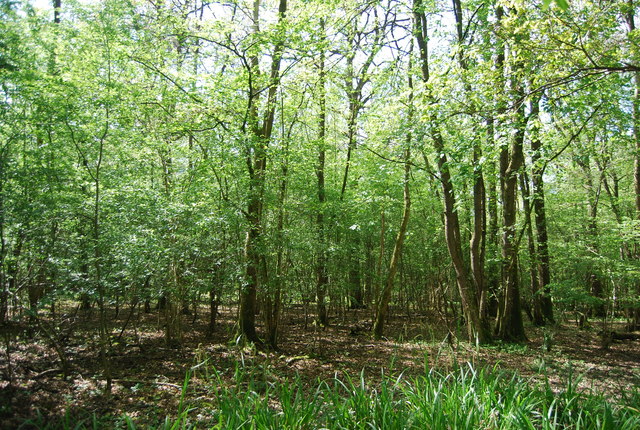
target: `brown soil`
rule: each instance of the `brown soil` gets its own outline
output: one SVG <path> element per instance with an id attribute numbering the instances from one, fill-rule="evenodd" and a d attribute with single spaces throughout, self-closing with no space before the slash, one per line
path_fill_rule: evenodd
<path id="1" fill-rule="evenodd" d="M 373 341 L 369 334 L 367 324 L 371 317 L 367 310 L 348 311 L 342 317 L 333 319 L 331 327 L 317 328 L 301 308 L 293 308 L 283 316 L 279 351 L 262 351 L 236 344 L 234 338 L 235 309 L 224 308 L 214 335 L 208 335 L 204 311 L 194 323 L 192 317 L 183 317 L 183 345 L 174 349 L 165 345 L 159 313 L 142 314 L 139 322 L 131 323 L 117 340 L 128 312 L 111 319 L 114 342 L 110 358 L 114 381 L 112 393 L 108 397 L 103 394 L 104 383 L 98 358 L 96 316 L 72 310 L 62 324 L 46 320 L 30 337 L 26 327 L 6 327 L 0 330 L 3 345 L 0 349 L 0 428 L 14 428 L 28 419 L 43 423 L 69 415 L 75 417 L 108 415 L 118 417 L 125 413 L 141 424 L 156 422 L 176 412 L 182 386 L 187 370 L 194 367 L 189 393 L 195 397 L 208 395 L 203 382 L 206 373 L 216 371 L 221 383 L 234 383 L 233 373 L 238 366 L 257 372 L 267 381 L 284 381 L 297 375 L 308 384 L 346 374 L 353 376 L 362 374 L 373 382 L 384 373 L 422 374 L 428 368 L 436 368 L 445 372 L 465 363 L 517 372 L 535 382 L 547 381 L 556 389 L 561 389 L 570 374 L 580 377 L 579 387 L 605 394 L 614 401 L 640 382 L 640 340 L 616 341 L 603 350 L 599 322 L 589 329 L 579 331 L 570 320 L 546 331 L 553 339 L 546 342 L 543 328 L 527 327 L 528 342 L 521 344 L 497 344 L 479 348 L 448 336 L 442 321 L 430 315 L 394 316 L 389 323 L 387 340 Z M 54 345 L 67 356 L 69 370 L 67 379 L 63 378 L 61 362 Z M 609 326 L 608 330 L 624 331 L 621 324 Z"/>

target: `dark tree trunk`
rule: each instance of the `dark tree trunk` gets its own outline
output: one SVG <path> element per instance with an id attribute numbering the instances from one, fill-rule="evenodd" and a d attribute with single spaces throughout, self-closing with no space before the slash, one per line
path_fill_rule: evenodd
<path id="1" fill-rule="evenodd" d="M 498 253 L 499 247 L 498 216 L 498 188 L 496 166 L 495 161 L 488 163 L 487 176 L 487 208 L 489 219 L 488 226 L 488 230 L 486 242 L 490 253 L 493 257 Z M 486 295 L 487 295 L 483 310 L 488 317 L 497 317 L 498 311 L 498 302 L 501 273 L 501 269 L 496 258 L 490 258 L 487 266 L 485 282 Z M 487 139 L 490 146 L 495 146 L 493 121 L 492 119 L 487 122 Z"/>
<path id="2" fill-rule="evenodd" d="M 54 12 L 54 23 L 58 25 L 61 21 L 60 17 L 61 15 L 61 7 L 62 5 L 61 0 L 53 0 Z"/>
<path id="3" fill-rule="evenodd" d="M 409 147 L 411 139 L 409 135 L 404 157 L 405 157 L 404 197 L 404 206 L 401 224 L 397 235 L 386 281 L 380 298 L 377 303 L 376 315 L 373 328 L 373 334 L 376 339 L 382 338 L 384 326 L 388 313 L 390 299 L 395 277 L 398 269 L 398 265 L 401 255 L 410 216 L 410 208 L 411 204 L 409 187 L 410 171 L 410 151 Z"/>
<path id="4" fill-rule="evenodd" d="M 317 188 L 318 203 L 319 205 L 316 217 L 316 224 L 318 239 L 317 259 L 316 270 L 316 291 L 317 321 L 320 326 L 327 326 L 329 323 L 325 300 L 327 287 L 329 282 L 327 268 L 326 236 L 325 227 L 326 194 L 325 189 L 325 162 L 326 150 L 325 146 L 326 128 L 326 83 L 325 60 L 325 53 L 323 48 L 320 54 L 319 72 L 320 84 L 320 90 L 319 109 L 320 107 L 318 136 L 319 142 L 318 157 L 316 166 Z M 324 19 L 321 19 L 321 26 L 322 36 L 324 36 Z"/>
<path id="5" fill-rule="evenodd" d="M 640 220 L 640 72 L 636 71 L 633 75 L 633 86 L 634 90 L 633 99 L 633 137 L 635 149 L 634 162 L 634 175 L 635 218 Z M 636 32 L 635 17 L 635 0 L 628 0 L 626 21 L 627 21 L 629 33 Z M 629 327 L 636 329 L 640 327 L 640 307 L 631 309 L 632 321 Z M 636 295 L 640 297 L 640 282 L 636 282 Z M 636 259 L 640 259 L 640 255 L 636 252 L 634 256 Z"/>
<path id="6" fill-rule="evenodd" d="M 551 282 L 550 265 L 550 258 L 548 248 L 548 238 L 545 203 L 544 182 L 543 178 L 544 168 L 541 158 L 542 144 L 537 133 L 534 133 L 531 141 L 532 157 L 532 184 L 533 190 L 532 200 L 536 231 L 537 252 L 538 292 L 538 303 L 544 324 L 549 323 L 554 324 L 553 308 L 549 286 Z M 537 102 L 532 104 L 532 117 L 536 119 L 539 112 L 539 103 Z"/>
<path id="7" fill-rule="evenodd" d="M 524 163 L 523 145 L 526 123 L 524 112 L 524 104 L 518 108 L 516 116 L 515 134 L 508 151 L 503 151 L 506 155 L 506 160 L 502 163 L 501 176 L 501 182 L 503 186 L 503 215 L 502 256 L 503 264 L 502 291 L 503 295 L 496 328 L 497 334 L 500 339 L 506 341 L 521 341 L 526 339 L 522 317 L 518 271 L 518 245 L 516 235 L 517 199 L 517 184 L 518 172 Z"/>
<path id="8" fill-rule="evenodd" d="M 222 280 L 222 268 L 220 262 L 214 262 L 212 269 L 212 273 L 211 280 L 212 284 L 209 290 L 209 311 L 210 311 L 208 327 L 209 334 L 213 334 L 215 332 L 220 303 L 220 297 L 219 293 Z"/>
<path id="9" fill-rule="evenodd" d="M 288 143 L 291 136 L 287 136 L 287 142 L 285 146 L 284 154 L 285 158 L 281 168 L 281 177 L 278 201 L 278 213 L 276 231 L 277 242 L 276 269 L 276 276 L 271 290 L 267 292 L 265 300 L 265 322 L 267 342 L 271 348 L 277 349 L 277 345 L 280 315 L 282 304 L 282 291 L 285 274 L 284 253 L 284 239 L 283 235 L 284 231 L 285 207 L 288 182 Z"/>
<path id="10" fill-rule="evenodd" d="M 348 235 L 350 249 L 348 273 L 349 305 L 350 309 L 364 309 L 364 298 L 361 275 L 361 262 L 360 258 L 361 250 L 359 232 L 357 231 L 350 231 Z"/>

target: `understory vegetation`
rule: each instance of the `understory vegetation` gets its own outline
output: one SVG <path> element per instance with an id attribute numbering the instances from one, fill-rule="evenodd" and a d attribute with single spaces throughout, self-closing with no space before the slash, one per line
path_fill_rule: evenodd
<path id="1" fill-rule="evenodd" d="M 632 389 L 617 404 L 598 394 L 576 390 L 576 375 L 570 375 L 564 386 L 557 390 L 497 369 L 476 369 L 467 365 L 446 374 L 429 368 L 423 376 L 407 377 L 402 374 L 380 375 L 379 382 L 371 386 L 362 375 L 355 379 L 343 374 L 309 387 L 298 378 L 288 381 L 269 381 L 263 369 L 247 369 L 237 365 L 233 377 L 234 384 L 230 385 L 218 375 L 216 370 L 203 362 L 192 368 L 185 377 L 177 412 L 160 422 L 139 427 L 135 419 L 128 416 L 106 418 L 93 416 L 83 419 L 66 417 L 59 423 L 46 423 L 46 419 L 28 421 L 24 425 L 41 429 L 64 428 L 141 428 L 176 429 L 206 428 L 217 429 L 458 429 L 554 429 L 561 428 L 634 430 L 640 426 L 640 391 Z M 200 380 L 197 400 L 185 401 L 186 396 L 191 390 L 190 381 L 197 376 Z"/>
<path id="2" fill-rule="evenodd" d="M 367 331 L 353 330 L 362 318 L 355 312 L 323 329 L 310 324 L 305 327 L 303 313 L 287 313 L 283 320 L 283 341 L 288 346 L 279 351 L 263 350 L 230 337 L 234 330 L 234 308 L 224 309 L 216 336 L 207 335 L 207 320 L 183 321 L 190 328 L 180 349 L 167 347 L 153 312 L 137 327 L 128 329 L 112 349 L 112 389 L 106 394 L 99 358 L 85 336 L 95 322 L 91 318 L 79 323 L 56 348 L 42 331 L 27 341 L 14 340 L 8 354 L 3 355 L 4 372 L 11 371 L 10 382 L 0 394 L 0 428 L 46 429 L 119 428 L 125 429 L 248 428 L 346 429 L 361 428 L 488 428 L 531 428 L 634 429 L 640 418 L 640 373 L 636 365 L 640 357 L 640 346 L 635 339 L 613 340 L 606 351 L 602 349 L 601 320 L 591 327 L 577 328 L 572 314 L 552 328 L 527 327 L 531 337 L 527 343 L 472 344 L 450 337 L 448 332 L 428 329 L 437 324 L 418 314 L 409 319 L 395 313 L 388 326 L 390 338 L 373 342 Z M 609 322 L 609 328 L 619 329 L 625 321 Z M 61 357 L 67 357 L 66 375 Z M 124 324 L 125 316 L 116 321 Z"/>

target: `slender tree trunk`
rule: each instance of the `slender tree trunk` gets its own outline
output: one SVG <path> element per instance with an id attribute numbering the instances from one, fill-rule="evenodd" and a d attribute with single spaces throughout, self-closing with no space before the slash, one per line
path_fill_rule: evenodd
<path id="1" fill-rule="evenodd" d="M 374 292 L 373 296 L 376 302 L 379 295 L 381 289 L 382 279 L 382 270 L 383 262 L 385 251 L 385 236 L 386 230 L 385 215 L 384 208 L 381 211 L 381 226 L 379 242 L 379 247 L 378 258 L 376 268 L 376 276 Z"/>
<path id="2" fill-rule="evenodd" d="M 347 126 L 348 127 L 347 138 L 347 152 L 344 172 L 341 190 L 341 200 L 343 200 L 348 181 L 348 176 L 351 164 L 352 154 L 356 146 L 356 128 L 358 115 L 360 110 L 359 101 L 356 96 L 350 93 L 349 100 L 349 114 Z"/>
<path id="3" fill-rule="evenodd" d="M 8 158 L 9 145 L 5 144 L 0 150 L 0 326 L 4 325 L 8 320 L 9 298 L 9 292 L 10 292 L 5 260 L 8 254 L 8 249 L 5 231 L 6 230 L 5 221 L 5 201 L 4 197 L 5 175 L 5 163 Z M 7 351 L 9 346 L 7 343 Z"/>
<path id="4" fill-rule="evenodd" d="M 283 282 L 285 274 L 284 267 L 284 250 L 283 243 L 284 239 L 283 235 L 284 229 L 284 225 L 286 196 L 288 181 L 288 160 L 286 159 L 288 150 L 288 143 L 285 149 L 285 160 L 283 161 L 278 202 L 279 207 L 278 212 L 276 231 L 277 240 L 276 271 L 276 278 L 273 287 L 273 291 L 268 291 L 265 300 L 265 322 L 267 342 L 271 348 L 277 349 L 277 344 L 279 325 Z"/>
<path id="5" fill-rule="evenodd" d="M 17 292 L 19 261 L 22 251 L 25 238 L 25 231 L 22 227 L 17 230 L 16 237 L 11 254 L 12 258 L 8 261 L 5 261 L 1 269 L 3 274 L 2 279 L 4 283 L 2 286 L 2 302 L 0 302 L 1 309 L 0 309 L 3 314 L 0 320 L 0 325 L 7 322 L 9 315 L 9 298 L 11 292 Z M 1 252 L 7 253 L 9 247 L 4 243 L 2 244 L 6 248 Z M 6 260 L 6 255 L 2 258 Z"/>
<path id="6" fill-rule="evenodd" d="M 549 286 L 551 282 L 550 265 L 550 258 L 548 248 L 548 238 L 545 203 L 544 182 L 543 178 L 544 168 L 541 158 L 542 144 L 536 129 L 531 140 L 532 158 L 532 188 L 533 193 L 532 200 L 536 231 L 537 252 L 538 292 L 538 302 L 543 319 L 542 324 L 550 323 L 554 324 L 553 308 Z M 532 117 L 536 120 L 539 113 L 539 102 L 532 104 Z"/>
<path id="7" fill-rule="evenodd" d="M 348 103 L 347 130 L 347 153 L 340 195 L 340 202 L 344 201 L 352 160 L 357 144 L 357 135 L 358 117 L 368 97 L 363 96 L 363 90 L 370 79 L 369 70 L 373 63 L 375 55 L 380 51 L 384 24 L 380 24 L 376 18 L 376 26 L 368 34 L 372 39 L 364 38 L 365 31 L 358 28 L 357 19 L 352 22 L 354 26 L 352 33 L 347 34 L 347 42 L 349 49 L 344 54 L 346 65 L 346 72 L 344 76 L 345 89 Z M 356 229 L 349 229 L 346 237 L 349 243 L 349 263 L 347 286 L 349 297 L 349 306 L 353 309 L 365 308 L 364 295 L 361 276 L 361 256 L 362 252 L 360 232 Z M 371 51 L 364 56 L 364 60 L 356 73 L 354 66 L 354 61 L 360 45 L 365 40 L 370 40 Z M 364 9 L 362 13 L 367 13 Z"/>
<path id="8" fill-rule="evenodd" d="M 261 142 L 261 134 L 258 115 L 259 92 L 253 81 L 260 73 L 258 56 L 251 56 L 249 74 L 251 78 L 248 99 L 248 125 L 252 132 L 247 132 L 243 124 L 243 131 L 247 139 L 246 161 L 249 178 L 248 201 L 245 215 L 248 225 L 244 247 L 245 269 L 245 284 L 241 287 L 240 296 L 239 324 L 242 334 L 251 342 L 260 343 L 255 326 L 255 318 L 257 307 L 258 271 L 260 263 L 260 256 L 258 248 L 258 242 L 261 236 L 262 198 L 266 165 L 265 143 Z M 253 33 L 257 36 L 260 31 L 259 26 L 259 18 L 260 0 L 253 0 Z"/>
<path id="9" fill-rule="evenodd" d="M 347 57 L 347 76 L 346 80 L 347 86 L 347 95 L 349 102 L 347 125 L 347 153 L 343 178 L 341 189 L 340 200 L 343 202 L 348 182 L 348 177 L 353 155 L 356 148 L 356 135 L 358 119 L 361 108 L 361 89 L 359 85 L 352 87 L 355 78 L 353 70 L 353 63 L 354 57 L 351 55 Z M 364 296 L 362 287 L 360 267 L 360 234 L 358 230 L 349 230 L 347 236 L 349 243 L 350 250 L 349 255 L 348 283 L 349 295 L 349 307 L 352 309 L 360 309 L 364 307 Z"/>
<path id="10" fill-rule="evenodd" d="M 208 330 L 210 335 L 214 333 L 217 325 L 217 318 L 219 310 L 221 285 L 223 278 L 223 266 L 221 261 L 213 261 L 211 269 L 211 286 L 209 289 L 209 298 L 208 296 L 210 316 L 209 317 Z M 224 245 L 223 247 L 223 253 L 224 251 Z"/>
<path id="11" fill-rule="evenodd" d="M 538 257 L 535 244 L 531 218 L 531 196 L 528 176 L 525 171 L 519 175 L 521 195 L 522 193 L 523 210 L 525 217 L 525 228 L 527 233 L 529 257 L 530 261 L 529 267 L 531 298 L 531 314 L 532 322 L 537 326 L 544 326 L 544 318 L 541 307 L 540 286 L 538 276 Z"/>
<path id="12" fill-rule="evenodd" d="M 256 343 L 260 343 L 255 327 L 255 317 L 257 306 L 258 268 L 260 264 L 259 251 L 256 249 L 258 240 L 260 237 L 260 227 L 259 220 L 261 216 L 260 204 L 256 195 L 250 198 L 246 217 L 249 224 L 249 228 L 246 235 L 244 250 L 245 264 L 245 285 L 242 286 L 240 294 L 240 302 L 239 319 L 240 329 L 244 336 L 250 341 Z M 253 194 L 257 191 L 251 190 Z"/>
<path id="13" fill-rule="evenodd" d="M 520 290 L 518 272 L 518 242 L 516 236 L 518 174 L 524 163 L 524 153 L 523 148 L 527 119 L 525 115 L 524 96 L 524 90 L 522 86 L 522 60 L 512 52 L 510 58 L 510 82 L 506 86 L 504 81 L 505 65 L 506 58 L 504 49 L 501 44 L 498 50 L 498 68 L 501 78 L 498 85 L 510 88 L 511 97 L 516 103 L 513 114 L 512 137 L 509 145 L 504 145 L 500 153 L 500 179 L 503 208 L 502 215 L 502 224 L 503 228 L 501 248 L 502 266 L 502 294 L 496 328 L 497 335 L 503 341 L 517 341 L 526 340 L 524 329 L 520 299 Z M 501 5 L 496 8 L 497 25 L 502 25 L 504 11 Z M 499 100 L 498 112 L 506 113 L 505 104 L 507 100 Z M 517 19 L 518 10 L 512 9 L 511 14 L 512 18 Z"/>
<path id="14" fill-rule="evenodd" d="M 352 309 L 360 309 L 364 308 L 364 297 L 362 285 L 361 270 L 361 243 L 359 230 L 349 230 L 347 237 L 349 244 L 350 251 L 348 259 L 348 287 L 350 295 L 349 298 L 349 307 Z"/>
<path id="15" fill-rule="evenodd" d="M 457 283 L 467 327 L 468 340 L 483 343 L 490 341 L 490 334 L 485 331 L 480 319 L 479 308 L 479 301 L 474 286 L 470 280 L 471 276 L 463 256 L 458 213 L 456 209 L 456 199 L 443 138 L 436 118 L 431 117 L 429 126 L 435 152 L 438 156 L 437 164 L 444 200 L 444 213 L 445 235 L 448 250 L 455 270 Z M 421 62 L 422 78 L 425 84 L 429 85 L 429 72 L 427 34 L 427 21 L 423 6 L 422 0 L 414 0 L 413 4 L 414 26 L 414 35 L 418 44 Z"/>
<path id="16" fill-rule="evenodd" d="M 316 272 L 316 291 L 317 321 L 320 326 L 328 326 L 329 323 L 325 300 L 328 282 L 326 242 L 325 221 L 326 200 L 325 183 L 326 134 L 326 83 L 325 60 L 325 54 L 324 47 L 320 53 L 319 72 L 320 86 L 318 136 L 318 157 L 316 166 L 317 188 L 318 203 L 319 205 L 316 217 L 316 226 L 318 238 L 318 242 Z M 320 23 L 322 34 L 324 37 L 324 18 Z"/>
<path id="17" fill-rule="evenodd" d="M 599 175 L 597 184 L 595 183 L 591 166 L 591 161 L 588 157 L 586 160 L 577 160 L 578 165 L 581 167 L 585 176 L 585 191 L 587 195 L 587 229 L 586 233 L 587 237 L 586 242 L 588 253 L 595 255 L 599 254 L 599 238 L 597 218 L 603 175 Z M 594 297 L 604 300 L 604 290 L 602 282 L 599 275 L 590 264 L 586 274 L 586 283 L 589 287 L 589 293 Z M 603 317 L 606 310 L 604 304 L 597 304 L 591 309 L 596 316 Z"/>
<path id="18" fill-rule="evenodd" d="M 100 354 L 104 375 L 106 381 L 105 392 L 111 393 L 112 377 L 111 362 L 108 355 L 110 349 L 109 328 L 105 305 L 106 295 L 105 287 L 102 276 L 102 249 L 100 244 L 101 238 L 101 170 L 104 153 L 104 147 L 109 128 L 110 116 L 109 108 L 106 106 L 106 122 L 104 127 L 104 131 L 99 143 L 99 151 L 98 158 L 95 169 L 94 184 L 95 189 L 94 202 L 93 227 L 94 251 L 94 264 L 98 296 L 98 302 L 100 318 Z"/>
<path id="19" fill-rule="evenodd" d="M 493 160 L 486 164 L 487 168 L 487 210 L 489 218 L 486 242 L 489 251 L 493 256 L 498 252 L 499 246 L 498 213 L 498 178 L 495 161 Z M 481 311 L 488 317 L 497 317 L 498 311 L 498 300 L 501 274 L 501 270 L 496 258 L 490 258 L 487 267 L 485 281 L 486 300 L 482 302 Z M 494 122 L 492 118 L 487 121 L 487 141 L 490 147 L 495 146 L 494 131 Z"/>
<path id="20" fill-rule="evenodd" d="M 404 192 L 404 204 L 402 220 L 395 243 L 389 268 L 389 270 L 381 296 L 377 302 L 377 308 L 376 315 L 373 327 L 374 338 L 378 339 L 382 337 L 387 316 L 394 282 L 402 252 L 405 237 L 410 216 L 410 208 L 411 204 L 409 187 L 410 171 L 410 150 L 409 146 L 411 138 L 409 135 L 404 157 L 405 161 Z"/>
<path id="21" fill-rule="evenodd" d="M 409 188 L 412 135 L 409 131 L 406 139 L 404 153 L 403 206 L 403 215 L 396 239 L 388 272 L 384 288 L 380 297 L 377 301 L 377 308 L 373 328 L 373 336 L 378 339 L 382 337 L 387 316 L 395 277 L 398 269 L 398 264 L 400 260 L 409 220 L 411 201 Z M 411 59 L 408 66 L 409 74 L 408 86 L 409 84 L 408 117 L 408 123 L 412 124 L 414 115 L 413 106 L 413 83 L 411 67 Z"/>
<path id="22" fill-rule="evenodd" d="M 479 317 L 482 330 L 486 332 L 486 336 L 490 336 L 490 327 L 487 310 L 488 304 L 488 294 L 485 282 L 485 273 L 484 269 L 486 246 L 486 193 L 480 159 L 482 155 L 479 143 L 476 143 L 474 150 L 474 165 L 476 166 L 474 178 L 474 195 L 473 199 L 474 215 L 474 226 L 472 236 L 470 242 L 470 256 L 472 277 L 475 287 L 479 302 Z"/>

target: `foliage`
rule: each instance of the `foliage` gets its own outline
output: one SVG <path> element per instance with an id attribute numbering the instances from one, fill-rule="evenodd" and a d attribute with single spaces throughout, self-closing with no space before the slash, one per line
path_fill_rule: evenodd
<path id="1" fill-rule="evenodd" d="M 637 306 L 638 228 L 633 160 L 638 154 L 633 84 L 637 62 L 637 31 L 620 25 L 635 16 L 637 5 L 626 1 L 596 2 L 537 1 L 459 2 L 459 27 L 449 4 L 441 1 L 291 1 L 279 25 L 274 2 L 226 2 L 154 2 L 117 0 L 108 2 L 63 2 L 61 16 L 30 1 L 0 3 L 0 83 L 0 280 L 2 321 L 26 319 L 61 300 L 74 299 L 86 307 L 169 300 L 177 308 L 196 307 L 207 295 L 216 303 L 235 304 L 254 271 L 249 256 L 255 254 L 258 302 L 280 292 L 281 305 L 314 303 L 319 260 L 324 260 L 330 315 L 343 315 L 347 307 L 374 307 L 387 273 L 402 212 L 402 148 L 410 147 L 412 216 L 391 302 L 405 309 L 443 313 L 452 329 L 463 301 L 454 285 L 460 278 L 452 265 L 444 212 L 457 216 L 461 267 L 471 268 L 471 240 L 476 220 L 483 217 L 481 267 L 489 299 L 497 304 L 505 286 L 501 236 L 514 228 L 522 294 L 532 304 L 549 289 L 523 288 L 537 269 L 541 227 L 521 202 L 544 200 L 554 298 L 560 306 L 609 304 L 618 314 Z M 522 136 L 522 166 L 516 173 L 526 179 L 541 171 L 545 196 L 519 192 L 515 225 L 503 226 L 505 157 L 519 132 Z M 425 57 L 410 26 L 415 12 L 425 12 Z M 320 148 L 326 160 L 323 203 L 319 201 L 318 162 Z M 446 159 L 452 189 L 444 197 L 438 161 Z M 266 142 L 255 132 L 272 111 L 273 127 Z M 281 50 L 282 70 L 268 70 L 276 49 Z M 247 233 L 257 224 L 258 238 L 247 246 Z M 601 292 L 590 292 L 589 279 L 601 280 Z M 263 173 L 253 175 L 257 158 L 264 160 Z M 277 87 L 273 107 L 266 94 Z M 325 130 L 320 138 L 320 116 L 325 118 Z M 530 234 L 533 248 L 524 246 Z"/>

